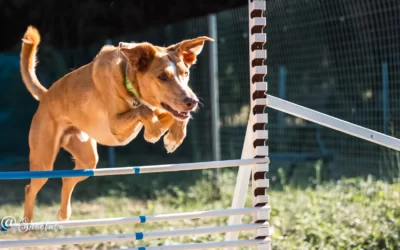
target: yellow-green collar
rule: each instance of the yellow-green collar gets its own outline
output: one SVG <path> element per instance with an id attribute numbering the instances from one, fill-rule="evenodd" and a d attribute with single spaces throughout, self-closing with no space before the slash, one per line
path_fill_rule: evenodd
<path id="1" fill-rule="evenodd" d="M 139 95 L 137 91 L 130 80 L 129 80 L 127 76 L 125 78 L 125 85 L 128 91 L 134 94 L 134 95 L 136 99 L 136 104 L 134 102 L 134 105 L 138 105 L 141 103 Z"/>

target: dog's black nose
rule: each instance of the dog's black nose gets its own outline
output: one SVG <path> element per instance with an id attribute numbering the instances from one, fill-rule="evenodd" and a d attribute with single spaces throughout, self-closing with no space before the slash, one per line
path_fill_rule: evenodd
<path id="1" fill-rule="evenodd" d="M 189 98 L 185 98 L 184 101 L 185 105 L 189 108 L 191 109 L 195 107 L 197 106 L 195 105 L 197 105 L 199 101 L 197 99 Z"/>

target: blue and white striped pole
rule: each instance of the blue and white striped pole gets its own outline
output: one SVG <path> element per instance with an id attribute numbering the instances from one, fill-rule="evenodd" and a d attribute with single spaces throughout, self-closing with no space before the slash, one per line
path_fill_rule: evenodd
<path id="1" fill-rule="evenodd" d="M 144 247 L 132 248 L 128 248 L 124 250 L 183 250 L 206 249 L 214 249 L 228 247 L 248 247 L 258 245 L 269 244 L 271 239 L 267 238 L 265 239 L 242 240 L 232 241 L 216 242 L 212 242 L 192 244 L 186 244 L 178 245 L 164 246 Z"/>
<path id="2" fill-rule="evenodd" d="M 55 221 L 45 222 L 15 223 L 14 218 L 11 220 L 2 220 L 2 231 L 7 231 L 16 230 L 20 231 L 33 230 L 37 228 L 58 228 L 62 229 L 67 228 L 88 227 L 103 226 L 130 224 L 147 223 L 182 220 L 187 219 L 195 219 L 215 217 L 221 217 L 233 215 L 255 214 L 261 212 L 270 212 L 270 206 L 266 206 L 262 207 L 254 207 L 234 209 L 213 210 L 181 213 L 157 215 L 113 218 L 90 219 L 86 220 Z"/>
<path id="3" fill-rule="evenodd" d="M 189 229 L 174 230 L 170 231 L 148 232 L 140 232 L 128 234 L 105 235 L 89 236 L 78 237 L 60 238 L 37 239 L 31 240 L 20 240 L 4 241 L 0 241 L 0 248 L 19 247 L 45 246 L 54 245 L 61 245 L 76 244 L 106 242 L 124 242 L 129 241 L 154 239 L 189 235 L 198 234 L 211 234 L 228 232 L 237 231 L 249 231 L 256 230 L 261 225 L 257 224 L 243 224 L 239 225 L 223 226 L 216 227 L 212 227 Z"/>
<path id="4" fill-rule="evenodd" d="M 94 169 L 72 170 L 37 171 L 29 171 L 7 172 L 0 172 L 0 180 L 28 179 L 39 178 L 51 178 L 74 177 L 81 177 L 104 176 L 116 175 L 139 174 L 151 173 L 180 171 L 219 168 L 248 165 L 250 166 L 259 163 L 267 163 L 270 161 L 265 158 L 257 158 L 255 159 L 244 159 L 220 161 L 216 161 L 192 163 L 171 164 L 163 165 L 156 165 L 136 167 L 124 167 L 108 169 Z"/>

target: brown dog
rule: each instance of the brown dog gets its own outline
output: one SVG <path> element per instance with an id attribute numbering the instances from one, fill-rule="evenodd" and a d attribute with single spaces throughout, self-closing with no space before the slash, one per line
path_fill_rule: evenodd
<path id="1" fill-rule="evenodd" d="M 164 145 L 168 152 L 173 152 L 182 142 L 186 135 L 186 126 L 190 117 L 190 112 L 196 109 L 198 99 L 188 85 L 190 66 L 196 62 L 196 57 L 202 50 L 205 41 L 213 41 L 207 37 L 200 37 L 190 40 L 186 40 L 168 47 L 160 47 L 147 43 L 120 43 L 119 47 L 104 46 L 92 62 L 73 71 L 55 82 L 48 90 L 41 85 L 36 76 L 35 72 L 37 47 L 40 41 L 40 34 L 34 27 L 29 26 L 24 36 L 21 53 L 21 72 L 24 83 L 35 99 L 40 100 L 39 106 L 33 118 L 29 135 L 30 159 L 30 171 L 53 170 L 53 164 L 60 147 L 70 152 L 75 160 L 75 169 L 94 169 L 98 161 L 97 143 L 109 146 L 125 145 L 134 139 L 144 125 L 144 136 L 147 141 L 154 143 L 168 130 L 164 140 Z M 77 183 L 87 178 L 86 177 L 62 178 L 61 206 L 57 216 L 59 220 L 68 220 L 71 214 L 71 194 Z M 36 195 L 48 179 L 31 179 L 30 184 L 25 187 L 25 203 L 24 220 L 32 221 Z"/>

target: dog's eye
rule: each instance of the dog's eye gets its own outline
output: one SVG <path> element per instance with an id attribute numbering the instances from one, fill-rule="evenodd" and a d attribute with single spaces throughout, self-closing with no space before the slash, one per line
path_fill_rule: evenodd
<path id="1" fill-rule="evenodd" d="M 164 73 L 163 73 L 159 75 L 158 78 L 159 79 L 162 81 L 167 81 L 168 80 L 168 76 Z"/>
<path id="2" fill-rule="evenodd" d="M 189 74 L 189 72 L 185 72 L 185 76 L 186 78 Z"/>

